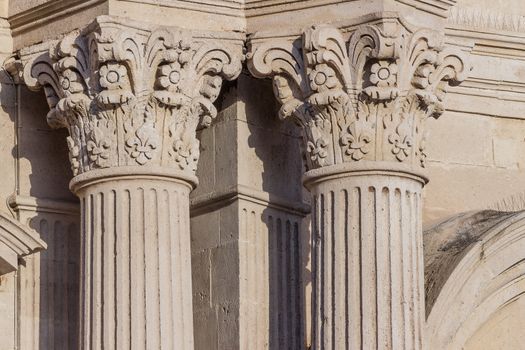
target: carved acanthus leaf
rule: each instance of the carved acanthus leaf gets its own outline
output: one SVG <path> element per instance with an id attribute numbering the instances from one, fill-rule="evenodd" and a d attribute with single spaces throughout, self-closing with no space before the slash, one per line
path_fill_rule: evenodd
<path id="1" fill-rule="evenodd" d="M 190 32 L 175 28 L 154 28 L 150 30 L 140 30 L 113 23 L 107 24 L 103 18 L 81 32 L 75 32 L 52 44 L 47 51 L 38 53 L 30 52 L 23 55 L 24 81 L 32 89 L 44 88 L 50 109 L 47 118 L 52 127 L 66 127 L 69 131 L 68 143 L 72 167 L 75 175 L 95 168 L 134 165 L 154 164 L 174 167 L 184 171 L 195 172 L 199 154 L 199 143 L 196 137 L 196 130 L 199 125 L 208 126 L 216 116 L 217 111 L 213 104 L 220 92 L 223 79 L 234 80 L 241 72 L 242 44 L 227 44 L 218 40 L 194 38 Z"/>
<path id="2" fill-rule="evenodd" d="M 390 24 L 387 29 L 380 25 L 362 25 L 352 32 L 348 39 L 339 29 L 324 25 L 311 27 L 303 32 L 302 38 L 289 41 L 278 39 L 251 39 L 248 67 L 256 77 L 273 77 L 275 94 L 281 105 L 281 117 L 292 117 L 303 128 L 309 169 L 342 163 L 369 160 L 393 161 L 424 166 L 425 120 L 429 117 L 437 117 L 443 113 L 447 86 L 458 84 L 465 79 L 470 70 L 464 53 L 444 46 L 442 34 L 425 28 L 412 33 L 400 24 L 394 26 Z"/>

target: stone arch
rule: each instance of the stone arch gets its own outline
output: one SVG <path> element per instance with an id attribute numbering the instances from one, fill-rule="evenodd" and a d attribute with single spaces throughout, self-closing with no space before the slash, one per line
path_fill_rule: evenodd
<path id="1" fill-rule="evenodd" d="M 426 260 L 427 271 L 426 280 L 428 317 L 426 326 L 428 349 L 469 349 L 465 345 L 475 336 L 478 331 L 498 314 L 518 306 L 521 297 L 525 296 L 525 212 L 505 213 L 490 211 L 463 214 L 440 225 L 424 234 L 429 254 Z M 498 343 L 502 339 L 493 339 Z"/>
<path id="2" fill-rule="evenodd" d="M 18 266 L 18 259 L 19 257 L 28 255 L 41 250 L 46 249 L 47 245 L 34 230 L 7 216 L 0 213 L 0 275 L 2 275 L 16 270 Z"/>

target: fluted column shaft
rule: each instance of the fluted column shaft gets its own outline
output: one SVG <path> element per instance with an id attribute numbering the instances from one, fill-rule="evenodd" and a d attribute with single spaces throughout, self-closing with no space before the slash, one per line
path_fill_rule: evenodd
<path id="1" fill-rule="evenodd" d="M 312 273 L 313 277 L 313 348 L 317 350 L 396 349 L 403 350 L 422 349 L 422 328 L 424 320 L 424 305 L 421 206 L 421 191 L 424 183 L 422 178 L 405 172 L 384 170 L 348 170 L 335 166 L 306 173 L 306 183 L 313 195 Z"/>
<path id="2" fill-rule="evenodd" d="M 189 194 L 195 182 L 187 176 L 155 169 L 146 169 L 138 167 L 125 167 L 121 169 L 107 169 L 94 171 L 78 176 L 72 180 L 71 188 L 81 199 L 81 307 L 80 350 L 112 349 L 116 350 L 193 349 L 193 330 L 189 211 Z"/>

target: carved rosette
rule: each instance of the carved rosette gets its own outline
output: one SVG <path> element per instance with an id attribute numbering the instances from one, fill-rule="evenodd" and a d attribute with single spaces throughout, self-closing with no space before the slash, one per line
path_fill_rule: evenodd
<path id="1" fill-rule="evenodd" d="M 242 65 L 242 43 L 220 41 L 211 34 L 195 36 L 190 32 L 181 29 L 169 27 L 147 29 L 147 26 L 127 26 L 108 17 L 101 17 L 86 29 L 73 33 L 54 43 L 44 52 L 33 49 L 22 53 L 22 62 L 24 66 L 24 79 L 29 88 L 44 88 L 50 109 L 46 119 L 52 127 L 64 127 L 69 130 L 68 143 L 72 168 L 75 176 L 93 169 L 132 165 L 139 166 L 159 165 L 171 167 L 191 173 L 195 172 L 199 156 L 199 142 L 196 136 L 196 129 L 200 126 L 208 126 L 218 113 L 213 104 L 219 94 L 223 79 L 234 80 L 240 73 Z"/>
<path id="2" fill-rule="evenodd" d="M 260 38 L 256 35 L 251 39 L 248 66 L 255 77 L 273 77 L 275 95 L 281 104 L 280 114 L 282 118 L 292 117 L 303 128 L 308 169 L 314 169 L 337 164 L 364 161 L 385 161 L 405 163 L 411 168 L 425 167 L 425 121 L 430 117 L 437 118 L 444 110 L 444 100 L 448 85 L 457 85 L 465 79 L 470 70 L 464 53 L 444 46 L 442 33 L 426 29 L 412 30 L 398 22 L 385 25 L 361 25 L 348 36 L 340 30 L 329 26 L 313 26 L 304 31 L 301 38 L 293 40 Z"/>

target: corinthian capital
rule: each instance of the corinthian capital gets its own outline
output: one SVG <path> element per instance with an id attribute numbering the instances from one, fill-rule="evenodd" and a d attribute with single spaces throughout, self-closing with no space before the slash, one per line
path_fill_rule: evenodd
<path id="1" fill-rule="evenodd" d="M 458 84 L 465 79 L 470 70 L 464 53 L 445 46 L 440 32 L 426 29 L 414 30 L 397 22 L 386 25 L 363 25 L 348 34 L 336 28 L 328 26 L 313 26 L 304 31 L 301 38 L 281 39 L 264 38 L 257 34 L 251 39 L 248 65 L 251 72 L 258 77 L 273 77 L 275 95 L 281 104 L 280 114 L 282 118 L 292 117 L 304 130 L 308 167 L 312 169 L 337 164 L 365 160 L 399 162 L 405 163 L 411 168 L 424 166 L 425 156 L 425 120 L 430 117 L 436 118 L 444 111 L 444 100 L 448 86 Z"/>
<path id="2" fill-rule="evenodd" d="M 173 167 L 191 173 L 195 172 L 199 155 L 199 142 L 196 137 L 196 130 L 199 125 L 208 126 L 217 113 L 213 103 L 219 94 L 223 79 L 232 80 L 241 72 L 242 41 L 234 38 L 218 39 L 214 33 L 195 33 L 172 27 L 150 27 L 138 23 L 116 20 L 109 17 L 100 17 L 87 28 L 70 34 L 58 41 L 22 50 L 21 57 L 24 68 L 23 77 L 29 88 L 44 88 L 50 109 L 47 118 L 51 127 L 66 127 L 69 131 L 68 143 L 72 168 L 75 175 L 99 168 L 133 165 L 157 165 Z"/>

